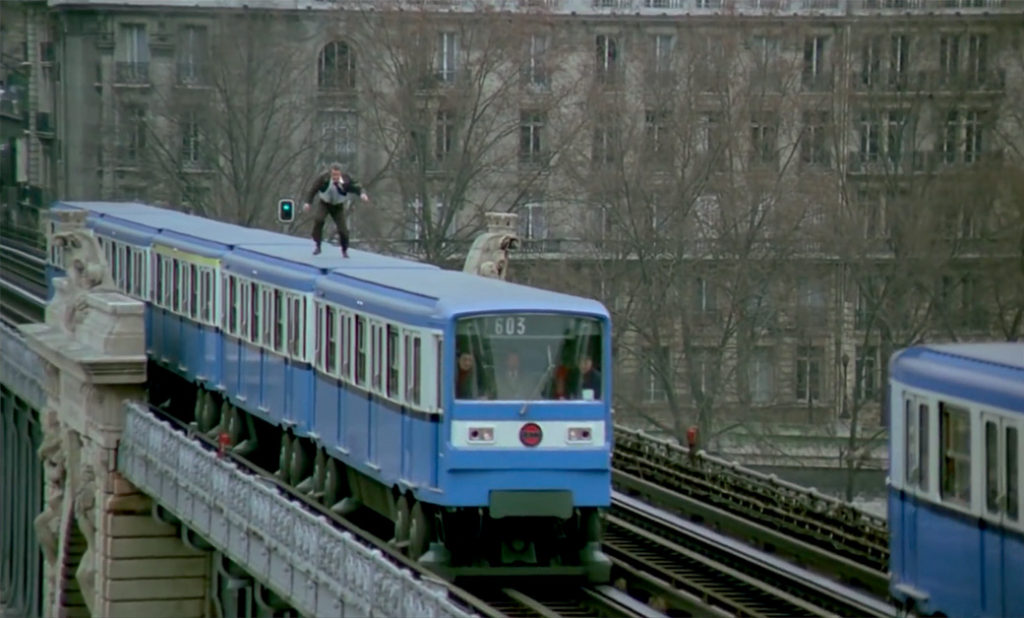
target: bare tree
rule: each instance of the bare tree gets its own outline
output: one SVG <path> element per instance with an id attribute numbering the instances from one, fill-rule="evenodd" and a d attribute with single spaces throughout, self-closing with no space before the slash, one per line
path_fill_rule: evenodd
<path id="1" fill-rule="evenodd" d="M 591 123 L 563 157 L 563 167 L 573 186 L 589 188 L 578 202 L 579 221 L 589 219 L 598 272 L 619 327 L 618 359 L 634 359 L 631 367 L 618 366 L 618 385 L 633 383 L 634 389 L 618 388 L 624 402 L 662 400 L 668 417 L 636 410 L 644 419 L 684 440 L 688 424 L 695 422 L 708 439 L 723 429 L 723 417 L 715 412 L 741 399 L 750 401 L 753 350 L 777 315 L 779 295 L 790 260 L 804 249 L 798 239 L 812 216 L 811 201 L 793 193 L 792 173 L 799 151 L 799 133 L 788 113 L 800 78 L 776 39 L 738 28 L 727 31 L 709 30 L 688 40 L 688 49 L 672 49 L 674 37 L 626 40 L 609 35 L 595 34 L 595 56 L 582 64 L 593 77 L 585 112 Z M 641 63 L 627 67 L 619 63 L 620 47 L 650 49 Z M 754 40 L 755 53 L 748 53 L 748 41 Z"/>
<path id="2" fill-rule="evenodd" d="M 345 34 L 362 51 L 360 65 L 372 77 L 359 86 L 371 104 L 365 106 L 365 135 L 384 155 L 376 164 L 376 175 L 397 203 L 387 203 L 388 218 L 377 222 L 380 232 L 389 237 L 403 236 L 426 261 L 441 263 L 460 250 L 483 225 L 482 213 L 490 210 L 509 211 L 542 188 L 552 159 L 559 153 L 559 108 L 575 86 L 554 61 L 565 42 L 543 14 L 501 14 L 490 11 L 442 15 L 392 2 L 346 18 Z"/>
<path id="3" fill-rule="evenodd" d="M 186 27 L 180 32 L 173 78 L 156 90 L 145 120 L 145 155 L 154 189 L 165 198 L 183 203 L 200 215 L 247 225 L 269 224 L 274 218 L 276 199 L 291 196 L 308 173 L 308 154 L 312 145 L 310 79 L 314 60 L 296 31 L 270 13 L 244 13 L 219 16 L 201 25 Z"/>

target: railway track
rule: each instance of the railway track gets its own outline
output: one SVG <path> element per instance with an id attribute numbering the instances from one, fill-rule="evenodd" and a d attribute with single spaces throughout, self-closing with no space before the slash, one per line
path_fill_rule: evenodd
<path id="1" fill-rule="evenodd" d="M 892 606 L 865 593 L 806 570 L 738 541 L 621 494 L 616 494 L 606 524 L 604 550 L 612 559 L 619 577 L 625 578 L 635 596 L 649 595 L 655 605 L 664 606 L 674 614 L 730 616 L 893 616 Z"/>
<path id="2" fill-rule="evenodd" d="M 609 586 L 598 586 L 590 588 L 568 589 L 564 588 L 498 588 L 475 590 L 474 594 L 505 615 L 512 618 L 537 616 L 547 618 L 599 617 L 604 618 L 632 617 L 655 618 L 665 618 L 663 614 L 636 600 L 616 588 Z"/>
<path id="3" fill-rule="evenodd" d="M 43 252 L 32 246 L 4 237 L 0 246 L 0 316 L 9 323 L 18 324 L 42 321 L 44 319 L 47 290 L 45 275 L 45 261 Z"/>
<path id="4" fill-rule="evenodd" d="M 861 588 L 883 599 L 888 593 L 888 532 L 885 520 L 859 510 L 835 498 L 739 467 L 734 464 L 700 453 L 691 459 L 686 448 L 621 427 L 616 427 L 616 441 L 613 453 L 613 485 L 619 490 L 696 522 L 702 522 L 726 534 L 755 543 L 767 551 L 784 555 L 802 565 Z"/>

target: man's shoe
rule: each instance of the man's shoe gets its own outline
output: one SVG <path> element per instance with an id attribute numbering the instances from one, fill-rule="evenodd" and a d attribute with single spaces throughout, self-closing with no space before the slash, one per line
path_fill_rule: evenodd
<path id="1" fill-rule="evenodd" d="M 318 255 L 321 253 L 321 249 L 320 245 L 316 245 L 313 251 L 313 255 Z"/>
<path id="2" fill-rule="evenodd" d="M 343 258 L 350 258 L 346 249 L 342 249 L 342 254 Z"/>

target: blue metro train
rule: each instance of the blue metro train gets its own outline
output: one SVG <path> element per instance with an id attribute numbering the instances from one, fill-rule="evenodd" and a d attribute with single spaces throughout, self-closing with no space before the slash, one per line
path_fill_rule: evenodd
<path id="1" fill-rule="evenodd" d="M 342 513 L 368 509 L 393 521 L 395 541 L 411 556 L 449 575 L 558 574 L 607 581 L 611 564 L 600 551 L 600 512 L 610 505 L 611 409 L 610 352 L 610 321 L 607 309 L 595 301 L 366 252 L 312 256 L 310 240 L 237 226 L 146 205 L 130 203 L 56 202 L 52 210 L 82 210 L 105 251 L 113 279 L 124 293 L 145 303 L 151 390 L 162 388 L 173 399 L 187 391 L 191 418 L 208 434 L 227 434 L 235 450 L 276 463 L 279 476 Z M 60 243 L 50 243 L 51 275 L 60 275 L 65 263 Z"/>
<path id="2" fill-rule="evenodd" d="M 908 610 L 920 615 L 935 614 L 954 616 L 1024 616 L 1024 484 L 1020 470 L 1024 431 L 1024 344 L 1008 343 L 923 345 L 895 353 L 890 364 L 889 404 L 891 409 L 889 503 L 891 595 Z"/>

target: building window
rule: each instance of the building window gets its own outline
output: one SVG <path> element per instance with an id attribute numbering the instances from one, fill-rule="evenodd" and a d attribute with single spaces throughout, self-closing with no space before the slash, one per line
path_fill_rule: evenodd
<path id="1" fill-rule="evenodd" d="M 771 349 L 766 347 L 758 347 L 753 350 L 748 362 L 748 373 L 747 377 L 750 402 L 757 404 L 770 404 L 774 398 L 774 355 Z"/>
<path id="2" fill-rule="evenodd" d="M 795 385 L 795 394 L 797 401 L 812 403 L 819 401 L 821 393 L 821 370 L 823 362 L 823 348 L 819 346 L 798 346 L 796 358 Z"/>
<path id="3" fill-rule="evenodd" d="M 521 112 L 520 127 L 519 162 L 524 165 L 533 166 L 542 166 L 546 165 L 544 133 L 547 118 L 543 112 L 531 111 Z"/>
<path id="4" fill-rule="evenodd" d="M 826 90 L 830 85 L 829 78 L 830 74 L 826 56 L 827 45 L 829 41 L 829 37 L 822 35 L 818 35 L 805 38 L 804 45 L 804 58 L 802 76 L 803 85 L 806 90 L 817 91 Z"/>
<path id="5" fill-rule="evenodd" d="M 609 84 L 617 82 L 619 71 L 619 50 L 617 41 L 612 35 L 597 35 L 596 40 L 596 77 L 599 82 Z"/>
<path id="6" fill-rule="evenodd" d="M 525 64 L 523 72 L 525 85 L 538 90 L 545 90 L 550 86 L 547 60 L 549 41 L 547 35 L 533 34 L 529 37 Z"/>
<path id="7" fill-rule="evenodd" d="M 321 90 L 348 90 L 355 87 L 355 62 L 354 55 L 346 42 L 334 41 L 326 44 L 319 54 L 318 63 L 318 85 Z"/>
<path id="8" fill-rule="evenodd" d="M 777 144 L 778 124 L 778 118 L 772 113 L 756 113 L 751 120 L 751 160 L 752 164 L 767 165 L 777 164 L 778 156 Z"/>
<path id="9" fill-rule="evenodd" d="M 456 125 L 454 113 L 447 110 L 441 110 L 436 113 L 434 132 L 435 140 L 434 155 L 435 161 L 439 164 L 444 163 L 454 150 Z"/>
<path id="10" fill-rule="evenodd" d="M 875 400 L 879 394 L 879 378 L 878 349 L 873 346 L 856 346 L 854 397 L 855 401 Z"/>
<path id="11" fill-rule="evenodd" d="M 459 50 L 457 34 L 450 32 L 443 32 L 439 34 L 439 45 L 437 53 L 436 70 L 436 75 L 438 80 L 444 83 L 451 84 L 455 83 L 458 69 L 458 50 Z"/>
<path id="12" fill-rule="evenodd" d="M 670 34 L 656 34 L 653 38 L 653 59 L 652 68 L 655 75 L 660 77 L 670 75 L 673 70 L 673 60 L 675 44 L 675 36 Z"/>
<path id="13" fill-rule="evenodd" d="M 858 129 L 859 139 L 859 156 L 862 163 L 876 162 L 879 158 L 880 146 L 880 136 L 881 132 L 880 123 L 877 114 L 869 112 L 861 113 Z"/>
<path id="14" fill-rule="evenodd" d="M 861 66 L 860 81 L 863 86 L 867 87 L 871 87 L 879 83 L 881 74 L 881 38 L 878 36 L 870 36 L 864 39 L 861 56 Z"/>
<path id="15" fill-rule="evenodd" d="M 943 158 L 946 163 L 975 163 L 983 156 L 985 112 L 976 110 L 951 110 L 947 114 L 943 143 Z"/>
<path id="16" fill-rule="evenodd" d="M 967 59 L 967 68 L 968 76 L 975 85 L 983 83 L 986 77 L 988 62 L 988 34 L 974 34 L 969 36 L 968 40 Z"/>
<path id="17" fill-rule="evenodd" d="M 939 40 L 939 68 L 941 77 L 944 81 L 948 82 L 955 79 L 959 73 L 960 35 L 952 34 L 942 34 Z"/>
<path id="18" fill-rule="evenodd" d="M 183 169 L 203 169 L 202 150 L 202 135 L 200 123 L 200 115 L 196 112 L 191 110 L 184 113 L 181 123 L 182 145 L 181 155 Z"/>
<path id="19" fill-rule="evenodd" d="M 522 238 L 530 240 L 542 240 L 549 238 L 549 232 L 546 209 L 544 205 L 539 203 L 527 203 L 520 207 L 519 212 L 519 231 Z"/>
<path id="20" fill-rule="evenodd" d="M 608 120 L 602 122 L 594 128 L 592 139 L 592 165 L 599 167 L 609 166 L 616 163 L 619 144 L 618 128 L 612 121 Z"/>
<path id="21" fill-rule="evenodd" d="M 693 281 L 693 309 L 696 316 L 704 318 L 714 318 L 717 310 L 716 293 L 714 285 L 710 280 L 705 277 L 696 277 Z"/>
<path id="22" fill-rule="evenodd" d="M 717 387 L 717 370 L 721 360 L 713 348 L 703 347 L 693 347 L 690 351 L 690 366 L 691 374 L 689 382 L 691 389 L 691 394 L 695 403 L 715 394 Z"/>
<path id="23" fill-rule="evenodd" d="M 825 323 L 826 313 L 826 303 L 825 280 L 815 277 L 800 277 L 797 282 L 797 306 L 800 320 L 802 324 L 819 325 Z"/>
<path id="24" fill-rule="evenodd" d="M 670 150 L 668 133 L 669 113 L 662 110 L 646 110 L 645 115 L 644 136 L 646 153 L 660 162 L 667 163 L 667 156 Z"/>
<path id="25" fill-rule="evenodd" d="M 830 125 L 828 111 L 805 111 L 803 115 L 804 131 L 801 140 L 801 160 L 805 165 L 826 168 L 830 167 L 831 159 L 827 132 Z"/>
<path id="26" fill-rule="evenodd" d="M 669 362 L 669 346 L 654 346 L 646 349 L 641 362 L 641 368 L 640 375 L 644 401 L 652 403 L 663 402 L 667 400 L 666 384 L 670 382 L 671 376 Z"/>
<path id="27" fill-rule="evenodd" d="M 319 123 L 320 131 L 321 164 L 326 164 L 336 161 L 346 165 L 353 165 L 357 160 L 358 149 L 357 136 L 357 114 L 352 111 L 325 111 L 320 113 Z"/>
<path id="28" fill-rule="evenodd" d="M 117 117 L 118 162 L 122 165 L 135 166 L 141 161 L 146 144 L 145 108 L 140 105 L 125 105 L 120 108 Z"/>
<path id="29" fill-rule="evenodd" d="M 121 24 L 117 44 L 115 70 L 117 83 L 124 84 L 144 84 L 150 82 L 148 73 L 150 56 L 147 32 L 144 24 Z"/>
<path id="30" fill-rule="evenodd" d="M 891 35 L 890 42 L 889 75 L 890 85 L 899 88 L 906 86 L 909 69 L 909 37 L 904 34 Z"/>
<path id="31" fill-rule="evenodd" d="M 207 51 L 207 28 L 200 26 L 186 26 L 180 30 L 177 51 L 178 82 L 185 85 L 196 85 L 205 83 L 204 71 L 206 67 Z"/>

